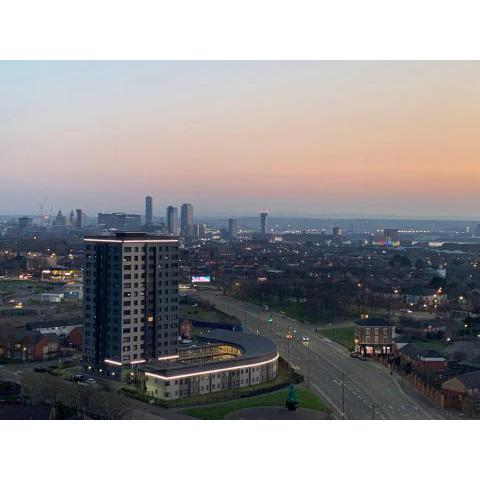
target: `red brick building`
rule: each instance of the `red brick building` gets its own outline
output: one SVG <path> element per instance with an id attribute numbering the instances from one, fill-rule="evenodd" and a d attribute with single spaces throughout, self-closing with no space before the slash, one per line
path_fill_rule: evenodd
<path id="1" fill-rule="evenodd" d="M 68 338 L 70 343 L 72 347 L 78 350 L 81 350 L 82 344 L 82 327 L 75 327 L 70 333 Z"/>
<path id="2" fill-rule="evenodd" d="M 372 318 L 355 322 L 355 330 L 354 337 L 355 351 L 366 356 L 381 355 L 390 354 L 392 346 L 392 341 L 395 331 L 395 327 L 389 322 L 380 318 Z"/>

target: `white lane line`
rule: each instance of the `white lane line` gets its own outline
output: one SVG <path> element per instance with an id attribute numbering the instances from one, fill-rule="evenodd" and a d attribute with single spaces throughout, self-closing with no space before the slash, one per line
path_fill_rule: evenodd
<path id="1" fill-rule="evenodd" d="M 332 406 L 337 412 L 342 419 L 343 415 L 343 414 L 339 407 L 323 392 L 321 390 L 313 381 L 310 381 L 310 383 L 315 390 Z"/>

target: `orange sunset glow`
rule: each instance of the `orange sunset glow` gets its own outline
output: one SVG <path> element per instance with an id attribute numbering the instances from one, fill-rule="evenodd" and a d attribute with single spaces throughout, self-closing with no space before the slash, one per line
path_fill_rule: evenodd
<path id="1" fill-rule="evenodd" d="M 480 63 L 470 62 L 157 62 L 1 62 L 0 67 L 0 129 L 2 174 L 10 179 L 1 193 L 2 213 L 29 212 L 36 210 L 38 201 L 48 193 L 49 202 L 57 208 L 74 204 L 87 209 L 141 211 L 143 195 L 152 194 L 160 205 L 190 201 L 204 214 L 249 213 L 265 209 L 279 214 L 350 215 L 459 216 L 477 218 L 480 207 L 477 184 L 480 173 L 480 90 Z M 5 201 L 13 195 L 19 200 L 7 207 Z"/>

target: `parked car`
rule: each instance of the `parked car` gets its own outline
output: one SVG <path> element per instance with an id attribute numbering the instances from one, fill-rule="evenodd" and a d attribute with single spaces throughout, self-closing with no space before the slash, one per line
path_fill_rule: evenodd
<path id="1" fill-rule="evenodd" d="M 77 384 L 86 386 L 87 385 L 91 385 L 96 383 L 95 379 L 94 379 L 83 374 L 78 374 L 73 377 L 73 379 Z"/>

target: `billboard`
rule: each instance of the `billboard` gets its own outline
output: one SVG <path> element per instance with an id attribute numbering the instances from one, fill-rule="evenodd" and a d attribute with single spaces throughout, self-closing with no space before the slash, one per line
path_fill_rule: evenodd
<path id="1" fill-rule="evenodd" d="M 211 282 L 210 276 L 192 276 L 192 283 L 210 283 L 210 280 Z"/>

